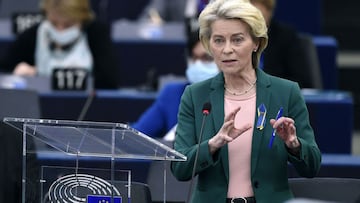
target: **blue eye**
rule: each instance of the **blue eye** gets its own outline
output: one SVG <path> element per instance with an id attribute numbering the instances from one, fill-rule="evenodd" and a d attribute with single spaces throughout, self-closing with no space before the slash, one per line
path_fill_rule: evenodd
<path id="1" fill-rule="evenodd" d="M 239 44 L 244 40 L 241 38 L 235 38 L 232 40 L 234 44 Z"/>
<path id="2" fill-rule="evenodd" d="M 224 40 L 220 38 L 215 38 L 214 41 L 215 44 L 220 44 L 224 42 Z"/>

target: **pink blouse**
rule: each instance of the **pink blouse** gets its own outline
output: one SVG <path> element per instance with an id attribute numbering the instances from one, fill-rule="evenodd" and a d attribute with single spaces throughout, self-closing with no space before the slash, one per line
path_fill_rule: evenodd
<path id="1" fill-rule="evenodd" d="M 234 197 L 249 197 L 254 195 L 252 188 L 251 177 L 251 152 L 252 146 L 253 128 L 245 132 L 234 140 L 228 144 L 229 168 L 229 185 L 228 190 L 227 197 L 231 198 Z M 256 104 L 256 93 L 255 89 L 245 95 L 237 96 L 238 95 L 225 94 L 225 98 L 224 102 L 225 106 L 225 115 L 227 115 L 236 108 L 240 106 L 241 108 L 235 117 L 235 127 L 239 128 L 246 123 L 250 123 L 253 127 L 255 120 Z"/>

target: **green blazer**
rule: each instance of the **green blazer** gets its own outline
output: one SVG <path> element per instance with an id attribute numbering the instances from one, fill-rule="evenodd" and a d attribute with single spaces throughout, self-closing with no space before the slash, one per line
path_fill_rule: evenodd
<path id="1" fill-rule="evenodd" d="M 276 203 L 282 203 L 294 196 L 289 188 L 287 171 L 289 162 L 294 166 L 301 177 L 313 177 L 317 175 L 321 164 L 321 154 L 314 137 L 314 133 L 309 121 L 307 107 L 297 83 L 269 75 L 257 68 L 256 99 L 256 107 L 264 104 L 267 110 L 265 127 L 261 130 L 256 128 L 257 114 L 255 120 L 252 144 L 251 171 L 251 181 L 257 203 L 269 202 Z M 203 117 L 202 110 L 204 103 L 210 102 L 212 106 L 210 114 L 205 118 L 205 122 L 196 169 L 197 183 L 192 194 L 192 203 L 225 203 L 227 193 L 229 178 L 228 149 L 227 144 L 213 155 L 209 153 L 208 140 L 218 132 L 224 121 L 224 75 L 220 73 L 216 76 L 208 80 L 190 85 L 186 88 L 182 96 L 178 116 L 178 121 L 174 149 L 188 157 L 186 162 L 171 162 L 171 171 L 176 178 L 181 181 L 191 180 L 192 173 Z M 268 145 L 273 129 L 269 122 L 270 118 L 275 118 L 279 107 L 283 107 L 283 116 L 294 118 L 298 138 L 301 144 L 300 158 L 291 155 L 280 138 L 276 137 L 273 143 L 273 147 L 269 150 Z"/>

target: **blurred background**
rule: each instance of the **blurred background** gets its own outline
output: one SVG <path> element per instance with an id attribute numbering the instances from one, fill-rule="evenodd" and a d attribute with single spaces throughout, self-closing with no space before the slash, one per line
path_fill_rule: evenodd
<path id="1" fill-rule="evenodd" d="M 148 11 L 150 0 L 90 0 L 91 6 L 98 20 L 110 25 L 111 36 L 115 49 L 115 55 L 118 59 L 119 79 L 119 91 L 98 91 L 95 99 L 85 114 L 83 119 L 88 120 L 119 122 L 133 122 L 149 106 L 156 96 L 157 91 L 170 81 L 184 80 L 188 53 L 187 47 L 188 39 L 187 31 L 189 23 L 185 21 L 169 20 Z M 315 128 L 318 132 L 320 139 L 327 138 L 327 133 L 338 134 L 346 134 L 344 150 L 339 152 L 350 152 L 354 154 L 360 154 L 360 86 L 357 82 L 360 75 L 360 17 L 357 11 L 360 6 L 360 2 L 353 0 L 348 0 L 343 3 L 333 0 L 308 0 L 296 1 L 278 0 L 275 10 L 274 18 L 292 26 L 300 33 L 310 35 L 316 50 L 315 55 L 320 66 L 322 84 L 321 93 L 311 90 L 304 90 L 304 94 L 307 99 Z M 0 58 L 4 56 L 11 43 L 19 33 L 41 20 L 39 6 L 39 0 L 0 0 Z M 39 78 L 25 78 L 25 82 L 15 77 L 9 83 L 26 82 L 27 87 L 36 89 L 40 94 L 42 118 L 77 119 L 84 108 L 85 99 L 89 97 L 87 93 L 81 93 L 83 98 L 79 99 L 65 93 L 53 93 L 47 79 Z M 98 115 L 98 108 L 109 112 L 107 116 Z M 334 143 L 324 147 L 325 151 L 335 146 L 337 140 L 331 139 Z M 0 85 L 8 82 L 9 78 L 1 77 Z M 110 114 L 115 110 L 110 108 L 118 108 L 119 115 Z M 113 105 L 105 105 L 108 109 L 101 106 L 105 100 Z M 123 105 L 115 105 L 120 97 Z M 70 111 L 60 111 L 66 107 Z M 148 18 L 143 17 L 148 14 L 152 19 Z M 138 104 L 133 107 L 129 104 Z"/>
<path id="2" fill-rule="evenodd" d="M 152 103 L 156 99 L 158 91 L 168 82 L 185 81 L 185 69 L 188 58 L 188 40 L 187 30 L 190 22 L 182 21 L 168 21 L 161 19 L 161 23 L 150 22 L 146 19 L 142 18 L 150 0 L 91 0 L 90 2 L 97 19 L 109 25 L 111 29 L 111 37 L 118 63 L 118 89 L 114 90 L 101 89 L 97 90 L 91 89 L 81 92 L 58 92 L 51 89 L 49 79 L 37 78 L 10 78 L 5 74 L 0 76 L 0 87 L 14 89 L 28 89 L 35 90 L 39 96 L 39 112 L 36 116 L 43 118 L 57 119 L 99 121 L 131 123 L 135 121 Z M 303 93 L 308 106 L 312 124 L 316 133 L 318 143 L 323 153 L 330 156 L 324 156 L 324 168 L 319 176 L 346 177 L 360 178 L 359 172 L 360 166 L 360 87 L 359 83 L 360 73 L 360 1 L 352 0 L 337 1 L 333 0 L 306 0 L 298 1 L 278 0 L 274 18 L 292 26 L 300 33 L 309 35 L 315 47 L 315 55 L 320 67 L 322 89 L 304 89 Z M 16 36 L 32 25 L 42 20 L 38 0 L 0 0 L 0 58 L 4 56 Z M 135 180 L 142 182 L 148 177 L 135 176 Z M 0 106 L 3 105 L 0 95 Z M 12 106 L 13 110 L 16 111 L 16 106 Z M 10 116 L 15 114 L 11 114 L 1 116 Z"/>

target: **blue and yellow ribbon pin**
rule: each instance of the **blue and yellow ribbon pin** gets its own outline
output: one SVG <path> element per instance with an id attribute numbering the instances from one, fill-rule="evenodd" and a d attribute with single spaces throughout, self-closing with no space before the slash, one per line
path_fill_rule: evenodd
<path id="1" fill-rule="evenodd" d="M 267 111 L 265 105 L 262 103 L 257 109 L 257 115 L 258 117 L 256 127 L 257 129 L 262 130 L 265 126 L 265 119 Z"/>

